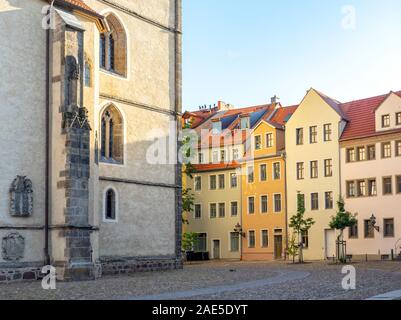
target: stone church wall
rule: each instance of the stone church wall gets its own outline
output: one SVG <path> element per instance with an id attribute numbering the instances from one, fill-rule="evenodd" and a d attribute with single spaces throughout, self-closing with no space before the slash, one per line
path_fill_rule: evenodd
<path id="1" fill-rule="evenodd" d="M 46 155 L 45 142 L 45 111 L 46 37 L 46 32 L 41 26 L 43 16 L 41 12 L 44 2 L 37 0 L 24 1 L 10 0 L 0 0 L 0 59 L 1 63 L 0 82 L 0 93 L 1 109 L 0 126 L 2 134 L 0 142 L 0 267 L 34 265 L 42 263 L 44 259 L 44 234 L 43 230 L 45 207 L 45 159 Z M 32 214 L 27 217 L 13 217 L 10 213 L 10 188 L 16 176 L 25 176 L 32 182 L 33 198 L 33 207 Z M 23 248 L 5 241 L 9 235 L 15 233 L 20 235 L 24 241 Z M 10 259 L 10 255 L 2 249 L 8 243 L 9 250 L 23 251 L 19 259 Z"/>

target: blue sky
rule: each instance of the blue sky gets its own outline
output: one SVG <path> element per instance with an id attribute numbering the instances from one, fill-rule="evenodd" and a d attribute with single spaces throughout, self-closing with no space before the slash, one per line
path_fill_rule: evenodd
<path id="1" fill-rule="evenodd" d="M 313 87 L 341 101 L 347 101 L 389 92 L 391 90 L 401 90 L 401 0 L 301 0 L 183 0 L 183 109 L 188 110 L 196 110 L 199 105 L 212 104 L 221 100 L 239 107 L 262 104 L 270 101 L 270 97 L 277 94 L 284 105 L 298 104 L 309 88 Z"/>

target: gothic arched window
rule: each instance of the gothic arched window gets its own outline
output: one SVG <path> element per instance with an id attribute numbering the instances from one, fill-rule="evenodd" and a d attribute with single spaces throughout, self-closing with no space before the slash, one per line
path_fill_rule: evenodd
<path id="1" fill-rule="evenodd" d="M 100 65 L 102 68 L 106 68 L 106 38 L 104 34 L 101 34 L 100 37 Z"/>
<path id="2" fill-rule="evenodd" d="M 90 87 L 91 85 L 91 63 L 86 58 L 84 66 L 84 84 L 86 87 Z"/>
<path id="3" fill-rule="evenodd" d="M 104 210 L 105 216 L 105 220 L 116 221 L 116 194 L 114 190 L 110 188 L 110 189 L 107 190 L 105 194 L 105 200 L 104 204 L 105 206 Z"/>
<path id="4" fill-rule="evenodd" d="M 105 33 L 100 35 L 100 60 L 101 68 L 105 69 L 123 76 L 127 76 L 127 36 L 125 31 L 121 23 L 118 19 L 114 14 L 109 14 L 106 18 L 108 26 L 109 31 Z"/>
<path id="5" fill-rule="evenodd" d="M 124 147 L 124 141 L 123 132 L 124 128 L 123 119 L 120 113 L 117 108 L 111 105 L 105 109 L 101 117 L 101 161 L 104 162 L 118 164 L 122 164 L 124 159 L 123 155 Z"/>

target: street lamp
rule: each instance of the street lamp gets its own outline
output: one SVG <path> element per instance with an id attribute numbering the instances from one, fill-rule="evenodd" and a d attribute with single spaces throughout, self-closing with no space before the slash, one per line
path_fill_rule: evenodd
<path id="1" fill-rule="evenodd" d="M 375 216 L 374 215 L 373 213 L 370 219 L 370 224 L 372 228 L 373 228 L 378 232 L 380 232 L 380 227 L 378 226 L 376 226 L 377 221 Z"/>
<path id="2" fill-rule="evenodd" d="M 245 231 L 244 233 L 242 227 L 238 222 L 237 224 L 234 228 L 234 232 L 240 234 L 244 239 L 246 236 Z"/>

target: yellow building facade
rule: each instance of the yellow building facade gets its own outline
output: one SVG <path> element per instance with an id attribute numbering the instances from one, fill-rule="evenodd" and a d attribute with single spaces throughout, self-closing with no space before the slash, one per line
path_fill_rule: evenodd
<path id="1" fill-rule="evenodd" d="M 251 137 L 252 141 L 251 145 L 252 153 L 242 161 L 242 213 L 243 245 L 242 260 L 269 260 L 280 259 L 284 257 L 287 241 L 286 197 L 285 156 L 285 139 L 284 122 L 289 119 L 295 108 L 283 108 L 279 106 L 264 117 L 253 129 Z"/>
<path id="2" fill-rule="evenodd" d="M 346 125 L 345 118 L 339 107 L 339 102 L 328 97 L 311 88 L 291 118 L 286 125 L 287 185 L 288 211 L 288 221 L 297 211 L 297 192 L 305 196 L 305 217 L 314 219 L 315 223 L 309 231 L 302 236 L 302 241 L 304 248 L 304 259 L 309 260 L 322 260 L 335 257 L 336 251 L 335 247 L 336 231 L 329 228 L 331 217 L 336 215 L 337 208 L 336 203 L 340 195 L 340 167 L 339 139 Z M 290 227 L 289 231 L 290 237 L 293 232 Z"/>
<path id="3" fill-rule="evenodd" d="M 188 178 L 188 187 L 191 188 L 194 195 L 194 208 L 193 212 L 188 214 L 188 223 L 185 227 L 187 232 L 191 233 L 195 233 L 199 236 L 194 249 L 197 252 L 209 252 L 209 259 L 240 259 L 241 246 L 239 234 L 234 231 L 236 225 L 240 223 L 241 219 L 241 182 L 238 173 L 239 165 L 211 165 L 210 168 L 204 167 L 197 170 L 192 179 Z"/>

